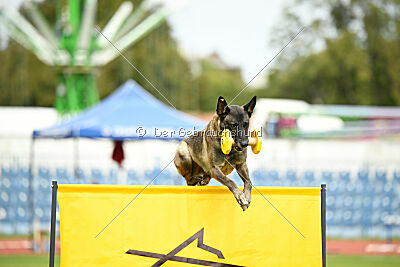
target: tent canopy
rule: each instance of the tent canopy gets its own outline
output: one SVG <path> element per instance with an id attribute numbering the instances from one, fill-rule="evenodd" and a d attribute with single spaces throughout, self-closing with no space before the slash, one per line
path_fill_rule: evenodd
<path id="1" fill-rule="evenodd" d="M 35 130 L 33 133 L 33 138 L 69 138 L 74 137 L 97 138 L 104 138 L 117 140 L 142 139 L 179 140 L 184 139 L 195 131 L 202 130 L 205 126 L 205 122 L 199 120 L 186 114 L 169 107 L 155 98 L 133 80 L 129 80 L 115 91 L 115 92 L 98 104 L 77 116 L 69 120 L 48 128 L 41 130 Z"/>

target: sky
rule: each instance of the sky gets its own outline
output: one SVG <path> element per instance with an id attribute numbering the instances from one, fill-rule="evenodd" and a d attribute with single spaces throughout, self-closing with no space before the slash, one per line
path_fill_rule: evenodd
<path id="1" fill-rule="evenodd" d="M 245 82 L 249 81 L 279 50 L 279 48 L 271 46 L 271 38 L 274 34 L 274 29 L 282 18 L 284 6 L 288 1 L 286 0 L 255 0 L 251 1 L 235 0 L 188 0 L 183 7 L 176 9 L 168 19 L 172 27 L 173 35 L 186 55 L 195 57 L 206 56 L 215 51 L 219 54 L 223 61 L 230 65 L 240 67 Z M 253 81 L 254 85 L 264 82 L 261 74 L 258 78 Z M 268 71 L 267 67 L 263 74 Z"/>
<path id="2" fill-rule="evenodd" d="M 281 20 L 284 6 L 290 0 L 255 0 L 249 1 L 235 0 L 148 0 L 163 3 L 173 10 L 168 20 L 172 28 L 172 33 L 184 55 L 195 58 L 207 56 L 214 52 L 218 53 L 224 62 L 231 66 L 241 68 L 244 81 L 249 81 L 281 48 L 271 46 L 271 38 L 274 34 L 274 29 Z M 251 86 L 256 86 L 264 83 L 263 76 L 268 72 L 268 68 L 252 82 Z M 0 1 L 8 5 L 17 6 L 24 0 Z"/>

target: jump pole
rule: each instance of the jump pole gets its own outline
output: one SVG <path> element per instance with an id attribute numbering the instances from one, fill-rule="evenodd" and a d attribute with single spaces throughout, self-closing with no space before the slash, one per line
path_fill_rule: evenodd
<path id="1" fill-rule="evenodd" d="M 326 184 L 321 184 L 321 220 L 322 240 L 322 266 L 325 267 L 326 267 Z"/>
<path id="2" fill-rule="evenodd" d="M 57 187 L 58 189 L 57 181 L 52 181 L 52 185 L 51 186 L 52 190 L 52 194 L 51 213 L 51 223 L 50 242 L 50 252 L 49 263 L 49 267 L 54 267 L 55 249 L 56 221 L 56 215 L 57 195 Z"/>

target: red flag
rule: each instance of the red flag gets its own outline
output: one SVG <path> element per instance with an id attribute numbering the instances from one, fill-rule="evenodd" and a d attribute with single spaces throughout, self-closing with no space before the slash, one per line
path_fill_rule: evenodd
<path id="1" fill-rule="evenodd" d="M 112 155 L 112 159 L 118 163 L 121 168 L 122 163 L 124 159 L 124 157 L 123 142 L 119 140 L 115 140 L 114 143 L 114 147 Z"/>

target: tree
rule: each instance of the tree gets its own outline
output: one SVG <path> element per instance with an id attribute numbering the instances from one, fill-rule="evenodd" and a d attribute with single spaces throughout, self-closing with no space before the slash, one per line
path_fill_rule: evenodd
<path id="1" fill-rule="evenodd" d="M 305 25 L 304 21 L 295 13 L 296 9 L 305 7 L 316 10 L 324 10 L 323 14 L 328 14 L 328 18 L 324 19 L 316 17 L 311 22 L 305 34 L 301 36 L 309 45 L 300 53 L 292 53 L 286 54 L 275 69 L 268 74 L 268 85 L 258 93 L 264 96 L 273 97 L 281 97 L 303 99 L 312 103 L 362 104 L 369 105 L 400 105 L 399 71 L 400 67 L 400 1 L 396 0 L 377 1 L 367 0 L 337 1 L 313 1 L 297 0 L 286 13 L 287 24 L 298 25 Z M 312 45 L 322 41 L 324 47 L 318 50 Z M 283 36 L 287 39 L 287 34 Z"/>
<path id="2" fill-rule="evenodd" d="M 241 89 L 244 85 L 240 72 L 238 68 L 230 68 L 223 63 L 215 53 L 208 58 L 200 59 L 201 72 L 196 81 L 199 88 L 199 104 L 201 110 L 210 111 L 215 111 L 217 100 L 219 96 L 229 97 L 233 95 L 236 91 Z M 227 100 L 229 102 L 228 97 Z"/>

